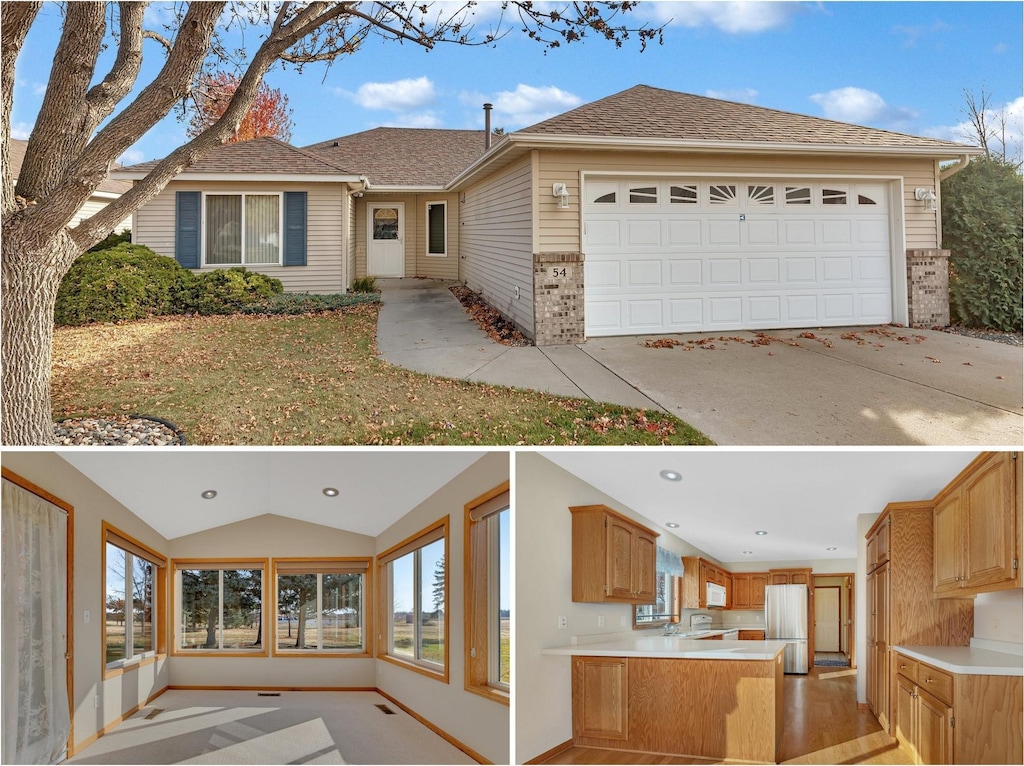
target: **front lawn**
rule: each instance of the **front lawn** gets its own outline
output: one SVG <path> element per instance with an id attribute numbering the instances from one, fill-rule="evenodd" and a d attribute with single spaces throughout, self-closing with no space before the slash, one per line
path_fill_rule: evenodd
<path id="1" fill-rule="evenodd" d="M 710 444 L 708 438 L 673 416 L 539 393 L 423 375 L 392 366 L 376 358 L 374 344 L 378 304 L 370 304 L 339 311 L 307 316 L 256 316 L 170 317 L 123 324 L 56 328 L 52 388 L 55 418 L 139 413 L 167 418 L 184 430 L 188 444 L 333 445 L 343 444 L 604 445 Z"/>

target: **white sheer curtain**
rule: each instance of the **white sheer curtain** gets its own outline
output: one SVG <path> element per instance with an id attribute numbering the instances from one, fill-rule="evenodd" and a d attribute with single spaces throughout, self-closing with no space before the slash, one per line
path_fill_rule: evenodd
<path id="1" fill-rule="evenodd" d="M 66 679 L 66 586 L 67 516 L 61 509 L 5 479 L 2 483 L 2 618 L 2 749 L 4 764 L 52 764 L 58 761 L 66 749 L 70 726 Z"/>

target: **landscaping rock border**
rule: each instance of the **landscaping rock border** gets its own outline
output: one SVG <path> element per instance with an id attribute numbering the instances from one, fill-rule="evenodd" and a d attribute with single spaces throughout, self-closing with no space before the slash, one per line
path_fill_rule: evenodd
<path id="1" fill-rule="evenodd" d="M 62 446 L 185 446 L 185 433 L 172 423 L 161 418 L 139 414 L 132 414 L 127 416 L 95 417 L 80 417 L 63 419 L 55 423 L 54 432 L 56 443 Z"/>

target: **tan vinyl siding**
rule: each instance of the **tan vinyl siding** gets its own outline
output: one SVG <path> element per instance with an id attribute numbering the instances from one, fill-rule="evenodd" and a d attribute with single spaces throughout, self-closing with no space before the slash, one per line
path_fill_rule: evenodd
<path id="1" fill-rule="evenodd" d="M 344 291 L 342 270 L 344 253 L 343 224 L 345 188 L 343 184 L 323 183 L 306 184 L 291 182 L 270 184 L 174 181 L 136 213 L 133 241 L 170 257 L 174 257 L 175 213 L 175 191 L 272 193 L 288 191 L 308 191 L 307 228 L 307 265 L 290 267 L 276 266 L 246 266 L 250 270 L 260 272 L 281 280 L 287 292 L 331 293 Z"/>
<path id="2" fill-rule="evenodd" d="M 376 194 L 368 193 L 357 201 L 355 229 L 355 277 L 362 277 L 367 275 L 367 247 L 368 235 L 367 212 L 369 204 L 403 203 L 405 216 L 404 225 L 404 276 L 454 281 L 458 279 L 459 253 L 458 218 L 458 195 L 434 192 L 417 194 Z M 447 253 L 445 257 L 427 256 L 426 207 L 428 203 L 447 202 Z"/>
<path id="3" fill-rule="evenodd" d="M 468 188 L 462 204 L 459 231 L 461 250 L 463 256 L 461 276 L 469 288 L 479 293 L 493 306 L 510 318 L 532 337 L 534 325 L 533 304 L 533 214 L 531 158 L 528 154 L 521 160 L 503 169 Z M 521 296 L 516 300 L 514 289 L 519 286 Z"/>
<path id="4" fill-rule="evenodd" d="M 935 213 L 924 213 L 923 204 L 914 199 L 914 189 L 920 186 L 935 189 L 937 185 L 934 160 L 929 158 L 883 157 L 857 157 L 693 154 L 689 155 L 659 153 L 617 152 L 541 151 L 536 191 L 540 220 L 539 252 L 580 251 L 579 197 L 581 172 L 630 173 L 668 175 L 673 173 L 706 175 L 733 174 L 832 176 L 836 177 L 865 175 L 903 180 L 906 247 L 926 249 L 938 247 L 938 220 Z M 557 209 L 557 199 L 550 194 L 554 182 L 566 182 L 570 195 L 570 209 Z"/>
<path id="5" fill-rule="evenodd" d="M 107 206 L 113 200 L 92 198 L 81 207 L 69 224 L 72 228 L 76 226 L 82 221 L 91 217 Z M 114 228 L 114 232 L 122 232 L 131 228 L 132 220 L 130 216 L 122 221 Z"/>

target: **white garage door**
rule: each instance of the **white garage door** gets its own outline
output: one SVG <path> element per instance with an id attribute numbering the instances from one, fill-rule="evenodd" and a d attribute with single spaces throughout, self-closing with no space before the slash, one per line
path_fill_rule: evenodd
<path id="1" fill-rule="evenodd" d="M 853 325 L 890 322 L 892 317 L 890 233 L 885 184 L 853 181 L 638 179 L 587 177 L 584 192 L 585 313 L 588 336 Z"/>

